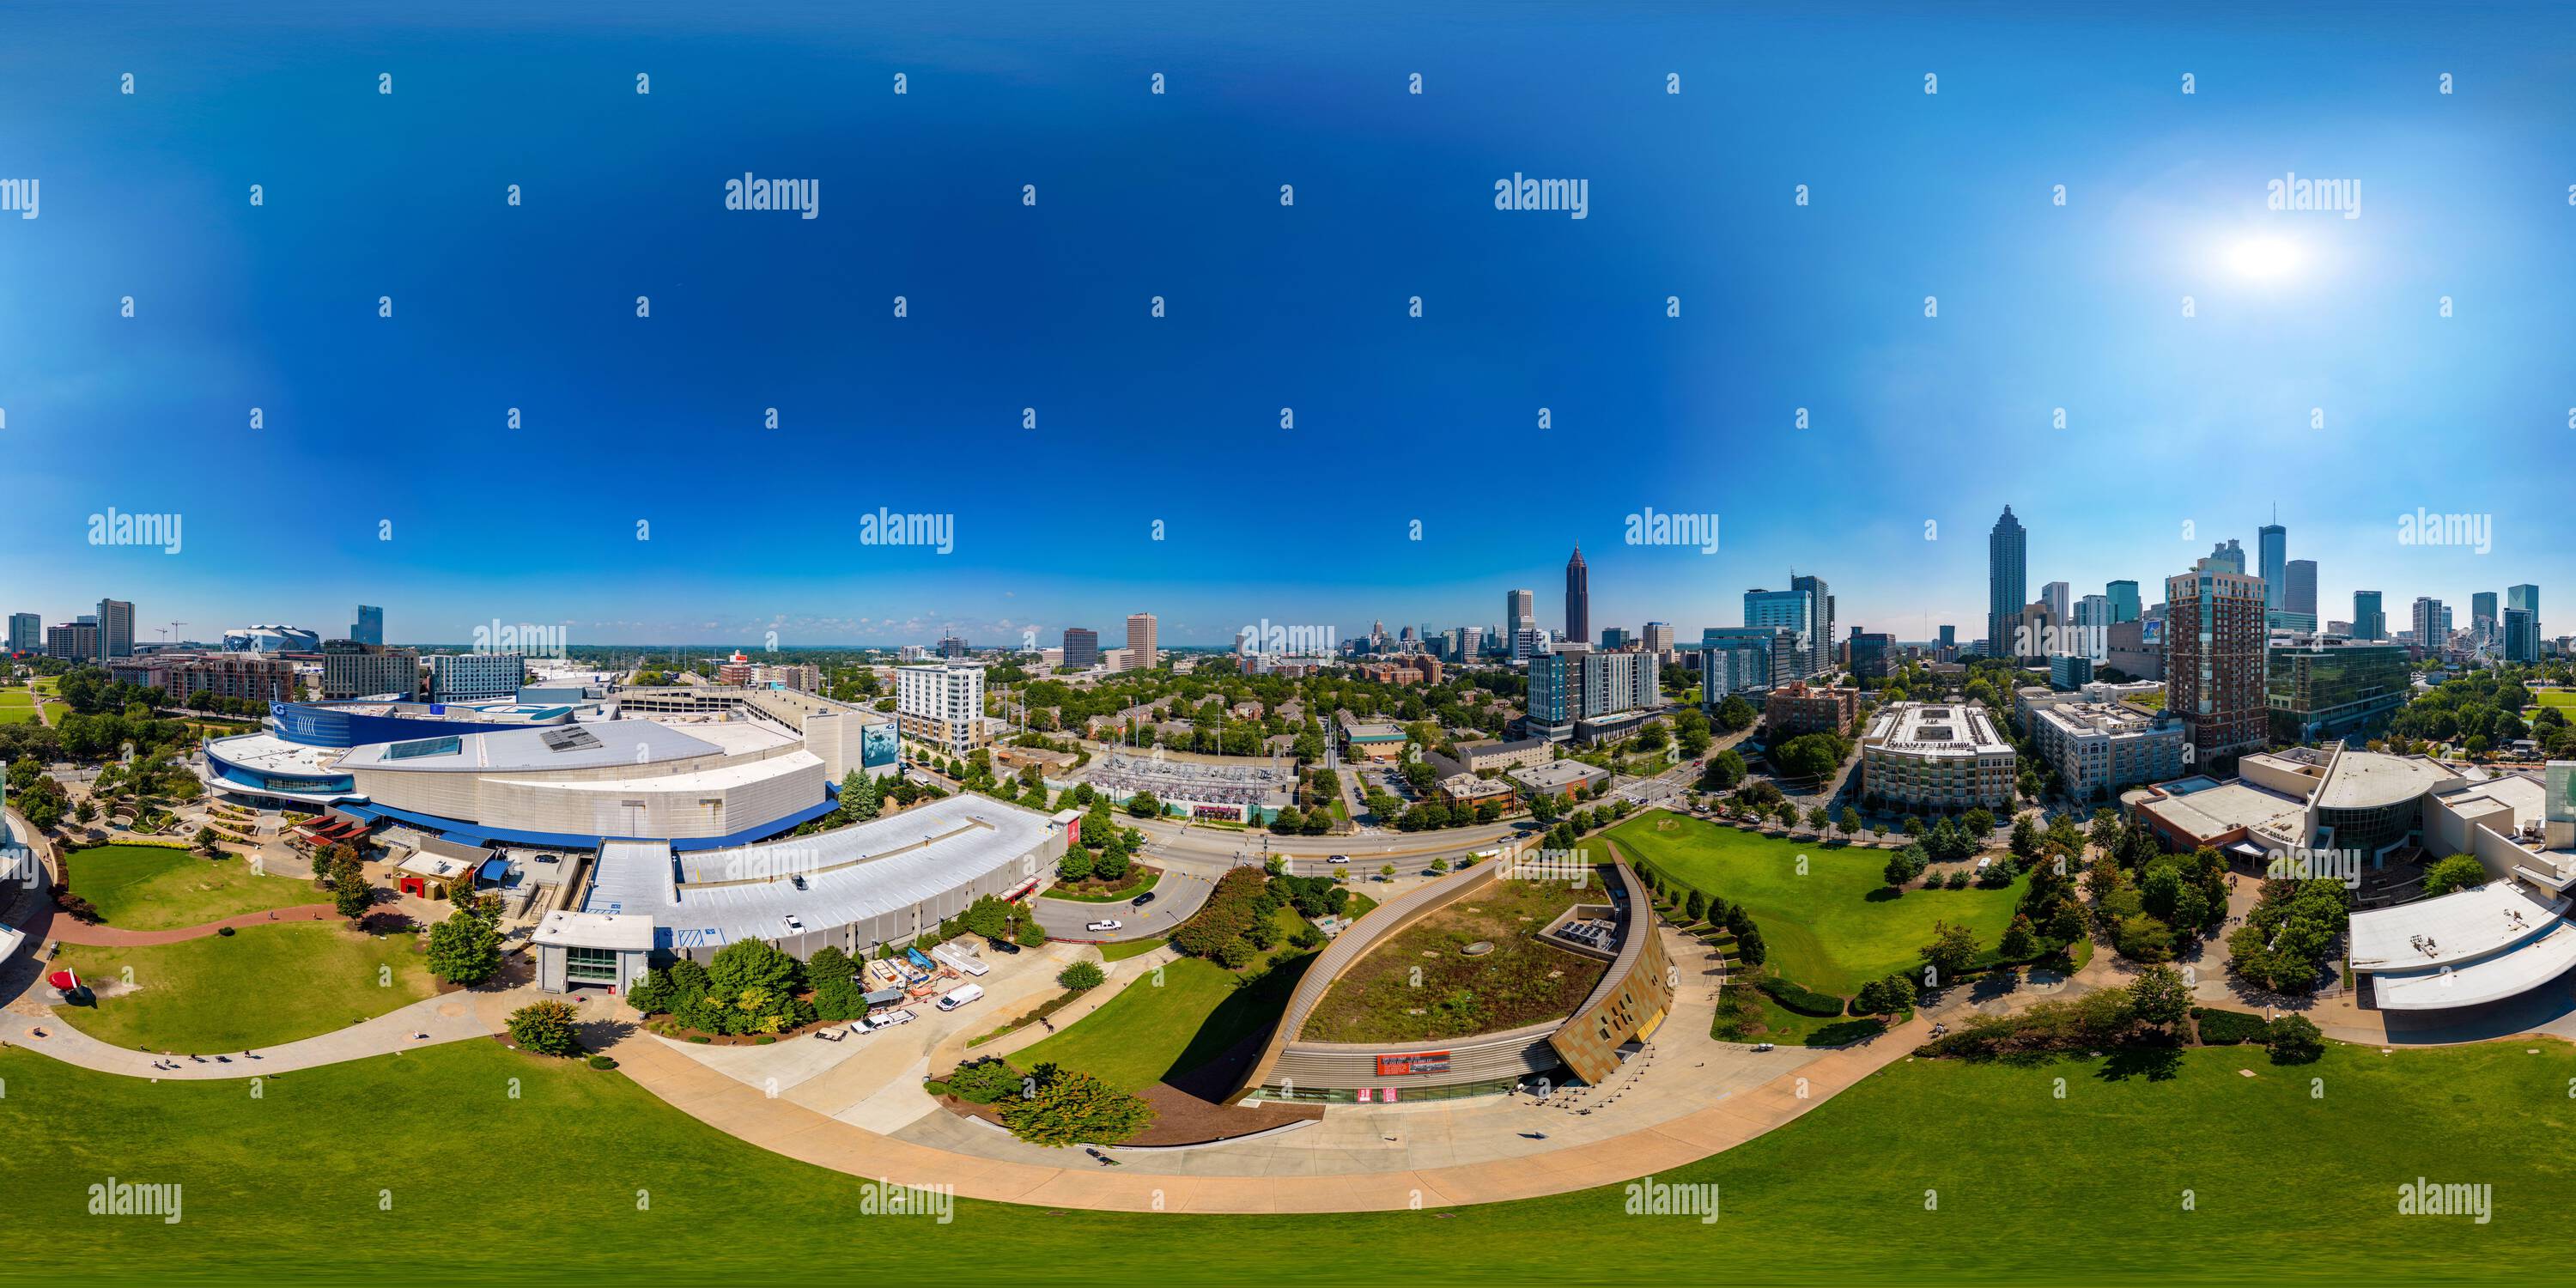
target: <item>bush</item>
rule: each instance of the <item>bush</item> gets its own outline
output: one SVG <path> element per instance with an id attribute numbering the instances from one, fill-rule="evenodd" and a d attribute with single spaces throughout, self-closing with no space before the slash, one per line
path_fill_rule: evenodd
<path id="1" fill-rule="evenodd" d="M 2265 1028 L 2264 1041 L 2275 1064 L 2296 1064 L 2313 1062 L 2322 1056 L 2324 1039 L 2317 1026 L 2303 1016 L 2293 1014 L 2282 1016 L 2270 1022 Z"/>
<path id="2" fill-rule="evenodd" d="M 580 1048 L 575 1022 L 577 1013 L 571 1004 L 546 998 L 514 1011 L 507 1019 L 507 1029 L 511 1037 L 520 1047 L 536 1053 L 561 1057 L 577 1054 Z"/>
<path id="3" fill-rule="evenodd" d="M 986 1058 L 961 1065 L 945 1080 L 947 1092 L 971 1103 L 990 1104 L 1006 1096 L 1018 1094 L 1022 1088 L 1022 1075 L 998 1058 Z"/>
<path id="4" fill-rule="evenodd" d="M 223 937 L 232 937 L 235 933 L 235 928 L 231 926 L 227 925 L 219 928 L 217 932 L 218 936 Z"/>
<path id="5" fill-rule="evenodd" d="M 1845 1011 L 1845 1000 L 1837 996 L 1816 992 L 1777 976 L 1760 980 L 1756 987 L 1784 1008 L 1803 1015 L 1828 1018 L 1841 1016 Z"/>
<path id="6" fill-rule="evenodd" d="M 1076 992 L 1089 990 L 1105 982 L 1106 973 L 1098 963 L 1085 960 L 1069 964 L 1058 973 L 1056 981 L 1060 987 Z"/>
<path id="7" fill-rule="evenodd" d="M 604 1054 L 594 1054 L 589 1057 L 588 1064 L 593 1069 L 605 1070 L 617 1068 L 617 1062 L 611 1057 Z"/>
<path id="8" fill-rule="evenodd" d="M 2207 1008 L 2194 1008 L 2191 1013 L 2196 1022 L 2200 1039 L 2206 1045 L 2235 1045 L 2263 1041 L 2268 1027 L 2261 1017 L 2242 1012 Z"/>
<path id="9" fill-rule="evenodd" d="M 1220 945 L 1216 953 L 1216 960 L 1229 969 L 1239 970 L 1249 965 L 1259 953 L 1248 939 L 1239 936 Z"/>

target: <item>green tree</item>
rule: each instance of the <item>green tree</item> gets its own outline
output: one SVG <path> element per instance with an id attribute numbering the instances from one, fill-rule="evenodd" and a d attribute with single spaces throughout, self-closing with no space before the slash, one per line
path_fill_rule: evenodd
<path id="1" fill-rule="evenodd" d="M 332 886 L 335 908 L 342 917 L 354 920 L 364 916 L 374 897 L 374 887 L 365 877 L 362 870 L 353 866 L 337 875 Z"/>
<path id="2" fill-rule="evenodd" d="M 2028 916 L 2016 913 L 1998 945 L 1998 954 L 2004 961 L 2022 961 L 2032 956 L 2036 948 L 2034 929 Z"/>
<path id="3" fill-rule="evenodd" d="M 2473 854 L 2461 853 L 2445 857 L 2428 867 L 2423 879 L 2425 897 L 2447 894 L 2485 884 L 2488 880 L 2484 866 Z"/>
<path id="4" fill-rule="evenodd" d="M 1972 930 L 1966 926 L 1938 919 L 1935 926 L 1934 938 L 1922 948 L 1923 960 L 1935 972 L 1932 981 L 1954 980 L 1965 973 L 1974 963 L 1979 951 Z"/>
<path id="5" fill-rule="evenodd" d="M 2178 971 L 2168 965 L 2156 964 L 2145 967 L 2128 987 L 2133 1012 L 2138 1021 L 2167 1028 L 2180 1023 L 2189 1013 L 2191 1000 L 2189 988 Z"/>
<path id="6" fill-rule="evenodd" d="M 1052 1148 L 1086 1144 L 1113 1144 L 1129 1139 L 1152 1122 L 1155 1111 L 1141 1098 L 1118 1090 L 1088 1074 L 1066 1070 L 1050 1062 L 1038 1065 L 1028 1076 L 1026 1096 L 1004 1100 L 1001 1115 L 1005 1126 L 1023 1140 Z"/>
<path id="7" fill-rule="evenodd" d="M 774 997 L 798 992 L 803 980 L 803 968 L 792 956 L 760 940 L 746 939 L 729 944 L 714 955 L 707 967 L 711 993 L 729 998 L 757 988 Z"/>
<path id="8" fill-rule="evenodd" d="M 1760 715 L 1755 708 L 1741 696 L 1730 694 L 1720 702 L 1714 715 L 1713 722 L 1719 729 L 1732 733 L 1751 728 Z"/>
<path id="9" fill-rule="evenodd" d="M 2290 1014 L 2273 1019 L 2265 1028 L 2264 1041 L 2275 1064 L 2311 1063 L 2323 1054 L 2323 1035 L 2314 1023 L 2302 1015 Z"/>
<path id="10" fill-rule="evenodd" d="M 827 945 L 814 953 L 805 967 L 814 990 L 814 1003 L 817 1019 L 843 1021 L 858 1018 L 866 1013 L 865 988 L 857 981 L 858 965 L 838 946 Z"/>
<path id="11" fill-rule="evenodd" d="M 968 907 L 963 918 L 965 929 L 990 941 L 1008 937 L 1011 918 L 1010 905 L 990 894 L 978 898 Z"/>
<path id="12" fill-rule="evenodd" d="M 570 1003 L 547 998 L 530 1004 L 511 1013 L 507 1020 L 507 1030 L 518 1047 L 540 1054 L 563 1057 L 578 1054 L 580 1046 L 576 1025 L 576 1010 Z"/>
<path id="13" fill-rule="evenodd" d="M 430 973 L 440 980 L 469 987 L 480 984 L 497 974 L 502 964 L 501 937 L 493 923 L 472 911 L 459 908 L 430 930 L 426 964 Z"/>
<path id="14" fill-rule="evenodd" d="M 1100 964 L 1087 960 L 1079 960 L 1069 964 L 1059 971 L 1056 980 L 1059 986 L 1070 991 L 1081 992 L 1097 987 L 1106 981 L 1106 974 Z"/>

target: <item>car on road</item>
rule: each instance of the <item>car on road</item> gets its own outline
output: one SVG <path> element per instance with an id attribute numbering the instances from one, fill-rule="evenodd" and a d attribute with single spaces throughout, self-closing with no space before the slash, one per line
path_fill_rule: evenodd
<path id="1" fill-rule="evenodd" d="M 1123 928 L 1123 922 L 1115 918 L 1091 922 L 1086 925 L 1086 930 L 1092 932 L 1100 932 L 1115 931 Z"/>
<path id="2" fill-rule="evenodd" d="M 1327 860 L 1328 864 L 1341 865 L 1347 865 L 1350 861 L 1350 857 L 1345 854 L 1334 854 Z"/>
<path id="3" fill-rule="evenodd" d="M 1147 891 L 1130 900 L 1131 907 L 1141 908 L 1153 902 L 1156 897 L 1155 892 Z"/>
<path id="4" fill-rule="evenodd" d="M 954 1011 L 983 997 L 984 991 L 980 985 L 966 984 L 949 992 L 938 999 L 936 1006 L 940 1011 Z"/>

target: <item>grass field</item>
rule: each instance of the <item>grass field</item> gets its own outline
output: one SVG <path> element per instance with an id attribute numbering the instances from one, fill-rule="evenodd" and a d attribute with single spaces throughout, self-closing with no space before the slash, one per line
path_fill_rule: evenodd
<path id="1" fill-rule="evenodd" d="M 1161 947 L 1168 941 L 1164 938 L 1147 939 L 1103 944 L 1097 946 L 1103 962 L 1116 962 L 1143 955 Z"/>
<path id="2" fill-rule="evenodd" d="M 249 912 L 328 901 L 308 881 L 251 873 L 246 860 L 234 857 L 214 862 L 191 852 L 165 847 L 111 845 L 72 852 L 68 861 L 71 890 L 96 906 L 112 927 L 133 930 L 161 930 L 195 926 Z"/>
<path id="3" fill-rule="evenodd" d="M 100 999 L 95 1007 L 57 1007 L 56 1015 L 94 1037 L 115 1045 L 187 1052 L 219 1052 L 271 1046 L 314 1035 L 386 1013 L 430 995 L 434 987 L 409 934 L 372 938 L 334 921 L 255 926 L 239 933 L 145 947 L 66 946 L 54 962 L 104 986 L 131 971 L 137 992 Z"/>
<path id="4" fill-rule="evenodd" d="M 2576 712 L 2576 691 L 2564 690 L 2541 690 L 2532 694 L 2538 707 L 2556 707 L 2564 711 Z"/>
<path id="5" fill-rule="evenodd" d="M 1097 1213 L 958 1200 L 953 1221 L 859 1216 L 864 1181 L 759 1152 L 665 1106 L 623 1077 L 473 1041 L 273 1079 L 256 1100 L 238 1083 L 155 1083 L 90 1074 L 20 1050 L 0 1050 L 0 1191 L 13 1195 L 19 1231 L 0 1276 L 31 1282 L 385 1280 L 392 1249 L 434 1248 L 442 1283 L 563 1283 L 670 1276 L 805 1283 L 846 1277 L 785 1230 L 862 1229 L 868 1254 L 920 1276 L 968 1275 L 1035 1284 L 1134 1284 L 1137 1266 L 1185 1257 L 1191 1283 L 1340 1284 L 1410 1276 L 1524 1278 L 1530 1265 L 1601 1268 L 1577 1282 L 1695 1283 L 1742 1247 L 1797 1248 L 1796 1257 L 1729 1271 L 1741 1283 L 2065 1284 L 2528 1281 L 2532 1267 L 2555 1263 L 2576 1184 L 2559 1144 L 2576 1125 L 2576 1055 L 2547 1041 L 2399 1052 L 2336 1048 L 2317 1066 L 2283 1071 L 2236 1047 L 2187 1052 L 2170 1078 L 2120 1074 L 2091 1059 L 2031 1067 L 1902 1062 L 1747 1146 L 1654 1179 L 1719 1185 L 1722 1218 L 1624 1216 L 1624 1186 L 1488 1207 L 1317 1217 Z M 184 1185 L 184 1221 L 86 1216 L 87 1186 L 107 1179 Z M 2493 1220 L 2398 1215 L 2397 1186 L 2422 1178 L 2494 1185 Z M 458 1221 L 450 1177 L 510 1177 L 512 1222 Z M 583 1231 L 531 1254 L 533 1230 Z M 2516 1130 L 2495 1130 L 2498 1105 L 2513 1105 Z"/>
<path id="6" fill-rule="evenodd" d="M 1200 1067 L 1275 1020 L 1313 954 L 1302 954 L 1278 962 L 1265 975 L 1239 987 L 1232 971 L 1196 958 L 1182 958 L 1163 967 L 1159 983 L 1152 977 L 1138 979 L 1090 1015 L 1010 1057 L 1013 1064 L 1024 1069 L 1049 1061 L 1092 1074 L 1121 1089 L 1134 1091 Z"/>
<path id="7" fill-rule="evenodd" d="M 1772 838 L 1654 811 L 1621 824 L 1607 833 L 1626 853 L 1700 889 L 1746 906 L 1763 934 L 1770 964 L 1788 979 L 1814 989 L 1850 996 L 1864 982 L 1915 966 L 1939 919 L 1968 924 L 1982 947 L 1992 948 L 2009 924 L 2021 883 L 1999 889 L 1931 890 L 1910 887 L 1897 897 L 1882 886 L 1887 851 Z M 1675 820 L 1673 830 L 1658 830 L 1659 820 Z"/>

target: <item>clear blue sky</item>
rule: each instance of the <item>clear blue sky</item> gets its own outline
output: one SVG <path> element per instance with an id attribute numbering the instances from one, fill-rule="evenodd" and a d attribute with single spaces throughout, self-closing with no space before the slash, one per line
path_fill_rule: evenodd
<path id="1" fill-rule="evenodd" d="M 1489 624 L 1518 585 L 1559 625 L 1564 556 L 1579 539 L 1592 566 L 1593 624 L 1735 625 L 1744 588 L 1826 576 L 1848 627 L 1982 633 L 1985 529 L 2008 501 L 2031 530 L 2030 582 L 2158 581 L 2278 510 L 2332 617 L 2373 587 L 2399 623 L 2411 599 L 2538 582 L 2550 607 L 2569 594 L 2576 287 L 2576 15 L 2323 6 L 2255 19 L 2221 8 L 2120 18 L 2060 4 L 1954 12 L 1805 6 L 1777 19 L 1701 6 L 957 5 L 763 10 L 527 4 L 442 21 L 286 5 L 254 24 L 207 5 L 17 7 L 0 50 L 0 177 L 40 180 L 40 218 L 0 213 L 1 607 L 61 620 L 110 595 L 198 637 L 257 620 L 342 630 L 356 602 L 383 604 L 394 639 L 462 640 L 477 621 L 567 623 L 574 643 L 1004 639 L 1156 611 L 1168 642 L 1224 642 L 1241 622 Z M 1722 515 L 1721 551 L 1624 546 L 1626 516 L 1645 510 Z M 2489 553 L 2400 545 L 2396 517 L 2416 509 L 2492 515 Z M 1588 181 L 1589 217 L 1493 209 L 1493 183 L 1514 173 Z M 819 179 L 820 218 L 722 209 L 724 179 Z M 860 544 L 862 512 L 953 514 L 953 554 Z M 2266 182 L 2289 174 L 2358 181 L 2360 217 L 2266 209 Z M 89 515 L 179 513 L 182 552 L 88 544 Z"/>

